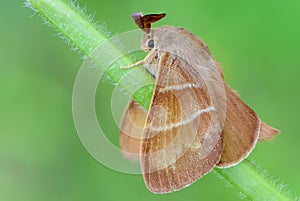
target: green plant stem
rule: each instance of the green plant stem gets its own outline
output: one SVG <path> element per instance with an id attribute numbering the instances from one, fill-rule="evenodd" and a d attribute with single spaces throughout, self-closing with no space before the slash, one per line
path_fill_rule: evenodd
<path id="1" fill-rule="evenodd" d="M 78 49 L 86 56 L 90 55 L 99 45 L 107 41 L 109 37 L 106 31 L 102 29 L 98 29 L 84 14 L 60 0 L 27 0 L 26 5 L 35 11 L 36 11 L 45 19 L 48 24 L 58 31 L 61 36 L 70 43 L 74 45 Z M 123 56 L 109 68 L 105 66 L 99 66 L 113 83 L 119 83 L 120 79 L 122 78 L 121 86 L 141 105 L 148 110 L 154 88 L 154 85 L 142 85 L 142 87 L 136 90 L 134 86 L 138 83 L 153 83 L 153 79 L 150 75 L 145 73 L 142 69 L 134 69 L 134 74 L 132 73 L 128 77 L 128 71 L 118 68 L 122 65 L 128 65 L 134 63 L 129 57 Z M 114 49 L 112 44 L 106 52 L 117 52 L 117 49 Z M 142 82 L 137 82 L 139 80 Z"/>
<path id="2" fill-rule="evenodd" d="M 252 200 L 280 201 L 283 200 L 287 201 L 290 200 L 297 200 L 296 196 L 292 196 L 288 189 L 283 189 L 286 187 L 277 180 L 277 181 L 260 168 L 250 160 L 246 159 L 238 165 L 230 168 L 225 169 L 221 169 L 215 168 L 215 172 L 219 174 L 222 178 L 226 179 L 229 183 L 235 187 L 244 195 Z"/>
<path id="3" fill-rule="evenodd" d="M 38 13 L 64 37 L 74 45 L 86 56 L 90 55 L 96 47 L 109 39 L 109 37 L 104 30 L 97 30 L 97 27 L 92 23 L 80 12 L 60 0 L 29 0 L 25 3 Z M 296 200 L 287 190 L 282 188 L 282 184 L 273 181 L 271 177 L 266 175 L 261 169 L 246 159 L 241 163 L 235 167 L 224 169 L 215 168 L 215 172 L 235 187 L 247 197 L 252 200 Z M 153 90 L 153 86 L 146 86 L 137 91 L 131 91 L 135 82 L 131 81 L 134 79 L 139 80 L 140 83 L 147 83 L 152 77 L 142 71 L 138 71 L 133 78 L 131 75 L 131 77 L 122 81 L 124 90 L 126 90 L 131 94 L 133 94 L 133 98 L 137 101 L 144 107 L 148 109 Z M 113 82 L 117 83 L 125 74 L 124 70 L 119 69 L 119 65 L 127 65 L 133 62 L 129 59 L 131 58 L 122 57 L 115 66 L 109 69 L 103 69 L 108 76 Z"/>

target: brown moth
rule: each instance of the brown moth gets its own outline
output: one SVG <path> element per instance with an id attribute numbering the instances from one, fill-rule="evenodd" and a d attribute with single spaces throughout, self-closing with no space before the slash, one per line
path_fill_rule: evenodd
<path id="1" fill-rule="evenodd" d="M 152 193 L 165 193 L 179 190 L 189 185 L 216 167 L 227 167 L 238 164 L 251 152 L 258 140 L 271 140 L 279 131 L 262 122 L 254 111 L 241 100 L 237 93 L 230 88 L 225 82 L 220 65 L 214 61 L 207 45 L 194 35 L 185 29 L 171 26 L 163 26 L 157 29 L 152 29 L 150 24 L 163 18 L 166 14 L 152 14 L 143 16 L 142 13 L 136 13 L 131 16 L 140 29 L 145 32 L 141 42 L 141 48 L 149 53 L 144 59 L 124 68 L 129 68 L 142 65 L 156 78 L 156 84 L 148 114 L 135 100 L 131 102 L 124 113 L 121 125 L 120 146 L 125 157 L 132 160 L 139 160 L 146 185 Z"/>

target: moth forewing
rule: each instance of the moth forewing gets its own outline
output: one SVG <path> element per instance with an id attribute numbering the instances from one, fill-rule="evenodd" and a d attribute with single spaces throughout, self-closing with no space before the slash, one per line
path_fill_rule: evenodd
<path id="1" fill-rule="evenodd" d="M 140 160 L 145 182 L 151 191 L 157 193 L 163 193 L 178 190 L 190 184 L 212 169 L 220 160 L 222 147 L 221 126 L 217 118 L 215 109 L 208 93 L 206 83 L 196 76 L 183 69 L 193 67 L 179 57 L 163 51 L 159 60 L 159 67 L 156 79 L 156 85 L 153 97 L 147 118 L 141 144 L 141 156 Z"/>

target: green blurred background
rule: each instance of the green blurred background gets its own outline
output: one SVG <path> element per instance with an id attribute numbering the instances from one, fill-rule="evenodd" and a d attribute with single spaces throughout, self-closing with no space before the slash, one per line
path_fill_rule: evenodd
<path id="1" fill-rule="evenodd" d="M 15 200 L 27 201 L 32 200 L 146 200 L 239 200 L 238 191 L 230 187 L 214 173 L 209 174 L 191 186 L 181 191 L 165 195 L 154 195 L 147 190 L 140 175 L 130 175 L 117 172 L 104 167 L 91 157 L 82 145 L 77 135 L 72 118 L 72 89 L 76 74 L 82 63 L 81 55 L 71 50 L 57 35 L 55 31 L 43 24 L 41 18 L 23 5 L 23 0 L 6 1 L 2 0 L 0 4 L 0 56 L 1 60 L 0 81 L 0 200 L 10 201 Z M 107 29 L 114 33 L 119 33 L 136 28 L 129 15 L 137 11 L 148 13 L 165 12 L 169 15 L 157 25 L 165 24 L 184 27 L 199 36 L 208 44 L 216 59 L 221 62 L 227 82 L 240 93 L 241 97 L 259 114 L 262 119 L 281 130 L 282 134 L 271 142 L 260 143 L 249 157 L 276 178 L 280 178 L 286 185 L 300 193 L 299 129 L 300 97 L 299 89 L 300 83 L 300 2 L 293 0 L 281 1 L 277 0 L 229 1 L 196 0 L 182 1 L 163 1 L 159 0 L 145 1 L 119 0 L 80 0 L 80 5 L 86 6 L 89 13 L 95 13 L 95 19 L 106 24 Z M 110 116 L 109 105 L 109 97 L 97 97 L 97 107 L 100 118 L 107 129 L 111 131 L 109 138 L 117 145 L 118 131 Z M 107 83 L 102 83 L 108 94 L 112 87 Z"/>

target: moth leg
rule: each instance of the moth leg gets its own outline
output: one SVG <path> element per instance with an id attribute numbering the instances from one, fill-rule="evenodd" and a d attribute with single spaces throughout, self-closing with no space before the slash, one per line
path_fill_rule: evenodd
<path id="1" fill-rule="evenodd" d="M 140 65 L 144 65 L 144 58 L 143 60 L 137 61 L 137 62 L 130 65 L 124 66 L 120 66 L 120 68 L 126 69 L 136 67 Z"/>
<path id="2" fill-rule="evenodd" d="M 126 66 L 120 66 L 120 68 L 122 68 L 126 69 L 136 67 L 140 65 L 146 65 L 152 62 L 157 56 L 157 50 L 153 49 L 152 49 L 145 58 L 130 65 Z"/>

